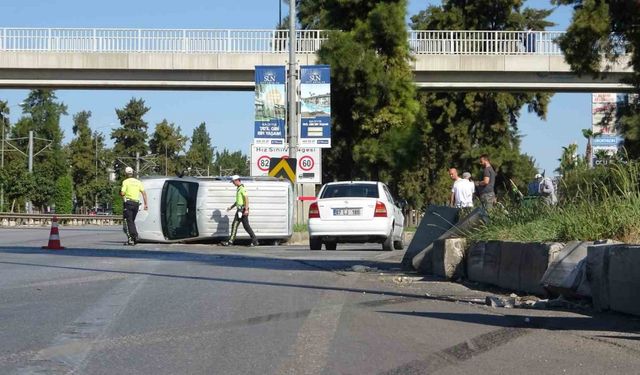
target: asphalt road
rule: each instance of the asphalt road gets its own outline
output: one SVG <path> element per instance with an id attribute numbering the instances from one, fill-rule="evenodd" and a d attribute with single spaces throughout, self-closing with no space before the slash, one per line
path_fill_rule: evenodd
<path id="1" fill-rule="evenodd" d="M 614 314 L 592 315 L 574 312 L 490 308 L 482 304 L 488 292 L 454 283 L 441 282 L 404 274 L 398 268 L 403 252 L 381 252 L 378 245 L 339 247 L 338 251 L 311 252 L 304 246 L 259 247 L 255 248 L 189 244 L 121 246 L 124 236 L 119 228 L 61 228 L 62 243 L 68 249 L 56 251 L 39 249 L 47 242 L 49 229 L 0 229 L 0 374 L 475 374 L 517 373 L 618 374 L 637 373 L 640 363 L 640 322 L 633 318 Z M 376 267 L 375 272 L 353 272 L 353 265 Z"/>

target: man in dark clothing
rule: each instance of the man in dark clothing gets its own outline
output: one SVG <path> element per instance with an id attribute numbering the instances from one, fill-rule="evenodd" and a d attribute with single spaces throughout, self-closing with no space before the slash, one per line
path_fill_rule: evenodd
<path id="1" fill-rule="evenodd" d="M 476 183 L 477 189 L 478 194 L 483 207 L 487 210 L 491 209 L 496 201 L 494 189 L 496 173 L 492 166 L 491 166 L 489 157 L 486 153 L 480 156 L 480 163 L 483 168 L 483 178 Z"/>

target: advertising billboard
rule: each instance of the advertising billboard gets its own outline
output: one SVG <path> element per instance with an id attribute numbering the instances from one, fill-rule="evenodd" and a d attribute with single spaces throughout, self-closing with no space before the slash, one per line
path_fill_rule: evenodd
<path id="1" fill-rule="evenodd" d="M 267 145 L 282 145 L 285 141 L 286 98 L 285 86 L 286 82 L 285 66 L 255 66 L 255 98 L 254 103 L 255 111 L 254 134 L 254 144 Z"/>
<path id="2" fill-rule="evenodd" d="M 300 90 L 301 110 L 301 117 L 299 133 L 299 146 L 304 147 L 331 148 L 331 109 L 330 68 L 326 65 L 311 65 L 309 66 L 301 66 L 300 72 L 301 76 Z"/>

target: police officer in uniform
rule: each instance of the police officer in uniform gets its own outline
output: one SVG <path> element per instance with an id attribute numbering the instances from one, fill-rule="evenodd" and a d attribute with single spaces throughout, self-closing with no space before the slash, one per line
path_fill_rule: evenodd
<path id="1" fill-rule="evenodd" d="M 138 240 L 138 233 L 135 225 L 135 221 L 140 205 L 140 195 L 142 195 L 144 202 L 144 210 L 148 210 L 148 203 L 147 196 L 141 181 L 133 177 L 134 170 L 130 167 L 125 167 L 125 173 L 127 177 L 122 183 L 120 194 L 124 200 L 124 209 L 123 213 L 124 221 L 124 230 L 127 237 L 127 242 L 124 244 L 132 246 L 136 244 Z"/>
<path id="2" fill-rule="evenodd" d="M 232 224 L 231 233 L 229 240 L 222 243 L 223 246 L 228 246 L 233 245 L 236 237 L 238 227 L 241 221 L 242 222 L 244 229 L 250 236 L 252 241 L 249 246 L 253 247 L 258 245 L 258 242 L 252 228 L 250 227 L 248 218 L 249 214 L 249 201 L 245 187 L 241 182 L 239 175 L 233 175 L 231 178 L 232 183 L 237 187 L 235 203 L 226 210 L 229 211 L 235 207 L 236 209 L 236 213 Z"/>

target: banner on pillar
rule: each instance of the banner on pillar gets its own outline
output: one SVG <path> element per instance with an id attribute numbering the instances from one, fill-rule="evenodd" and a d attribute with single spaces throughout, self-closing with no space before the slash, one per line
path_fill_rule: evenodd
<path id="1" fill-rule="evenodd" d="M 286 98 L 285 85 L 286 81 L 285 66 L 255 66 L 255 99 L 254 103 L 255 111 L 254 136 L 254 144 L 265 145 L 281 145 L 285 143 Z"/>
<path id="2" fill-rule="evenodd" d="M 299 146 L 304 147 L 331 148 L 331 120 L 330 73 L 330 69 L 328 65 L 311 65 L 309 66 L 301 66 L 300 72 L 301 78 L 300 90 L 301 102 L 301 117 L 299 135 Z"/>

